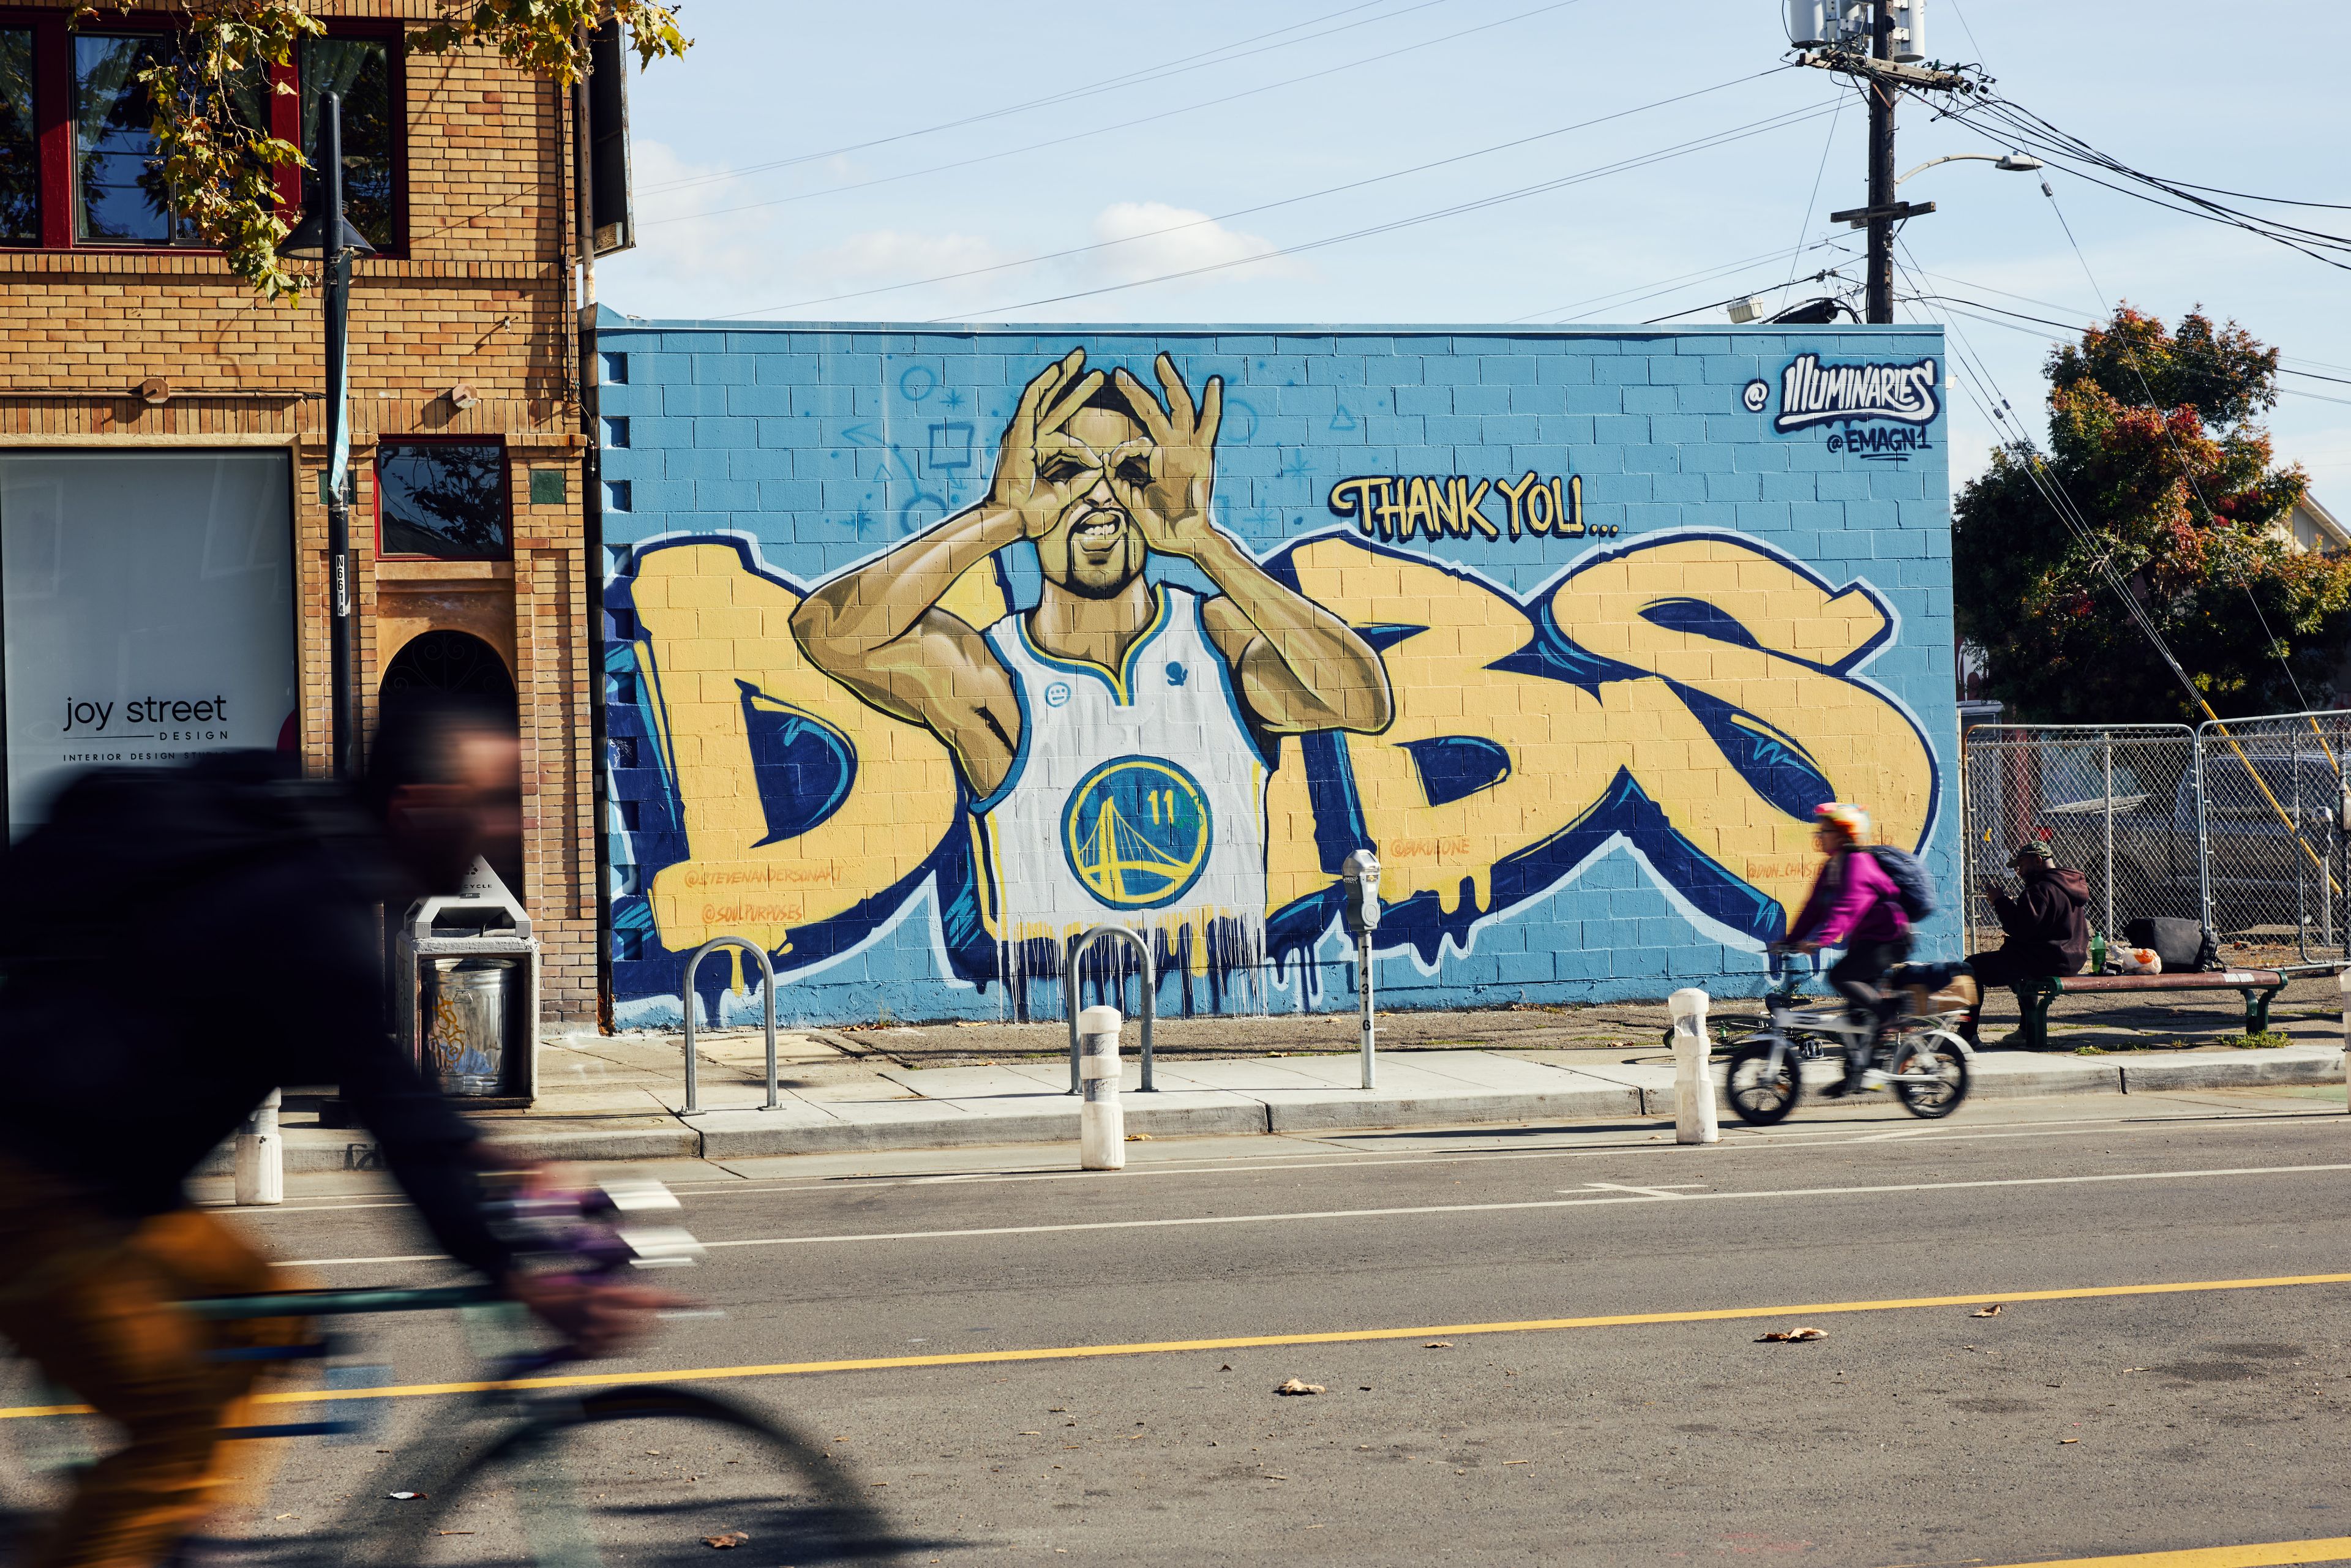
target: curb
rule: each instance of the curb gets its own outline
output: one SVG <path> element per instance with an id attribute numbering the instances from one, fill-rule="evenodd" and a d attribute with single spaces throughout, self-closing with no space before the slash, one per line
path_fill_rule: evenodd
<path id="1" fill-rule="evenodd" d="M 769 1119 L 758 1110 L 708 1112 L 687 1123 L 611 1128 L 555 1125 L 526 1130 L 505 1121 L 486 1129 L 496 1143 L 538 1159 L 573 1161 L 717 1160 L 811 1154 L 876 1153 L 1075 1141 L 1079 1103 L 1055 1095 L 1051 1109 L 995 1109 L 943 1102 L 936 1112 L 869 1120 Z M 1658 1082 L 1614 1082 L 1554 1091 L 1426 1093 L 1366 1100 L 1349 1090 L 1260 1100 L 1220 1092 L 1211 1103 L 1153 1103 L 1142 1094 L 1123 1096 L 1128 1129 L 1157 1137 L 1250 1136 L 1537 1122 L 1670 1121 L 1675 1110 L 1669 1071 L 1660 1069 Z M 2198 1056 L 2140 1062 L 1986 1051 L 1975 1056 L 1971 1101 L 2343 1083 L 2346 1056 L 2339 1047 L 2298 1046 L 2254 1056 Z M 346 1132 L 296 1127 L 285 1132 L 285 1169 L 289 1175 L 382 1170 L 381 1152 L 373 1142 Z M 200 1177 L 233 1175 L 233 1145 L 224 1144 L 191 1175 Z M 1813 1087 L 1841 1071 L 1839 1063 L 1813 1062 L 1805 1082 Z M 1717 1083 L 1718 1103 L 1725 1118 L 1732 1114 Z"/>

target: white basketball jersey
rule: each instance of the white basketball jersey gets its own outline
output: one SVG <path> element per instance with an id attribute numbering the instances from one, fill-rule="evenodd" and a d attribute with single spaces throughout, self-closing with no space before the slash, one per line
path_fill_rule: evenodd
<path id="1" fill-rule="evenodd" d="M 1207 636 L 1197 594 L 1160 584 L 1150 626 L 1130 644 L 1118 672 L 1044 653 L 1029 638 L 1025 613 L 1016 612 L 984 633 L 1011 674 L 1020 706 L 1021 732 L 1011 768 L 997 791 L 974 806 L 992 867 L 998 935 L 1003 939 L 1054 938 L 1102 925 L 1165 929 L 1225 920 L 1260 929 L 1266 914 L 1264 819 L 1267 767 L 1239 707 L 1233 672 Z"/>

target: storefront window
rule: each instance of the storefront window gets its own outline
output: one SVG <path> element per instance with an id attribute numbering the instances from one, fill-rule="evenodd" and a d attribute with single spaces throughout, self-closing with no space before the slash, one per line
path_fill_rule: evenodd
<path id="1" fill-rule="evenodd" d="M 175 211 L 151 129 L 152 109 L 137 76 L 167 58 L 174 40 L 167 33 L 113 36 L 77 34 L 72 40 L 77 196 L 76 235 L 80 241 L 157 246 L 200 243 L 192 222 Z M 248 127 L 266 130 L 268 124 L 266 68 L 256 65 L 231 85 L 224 110 Z"/>
<path id="2" fill-rule="evenodd" d="M 39 242 L 39 163 L 34 116 L 34 34 L 30 28 L 0 28 L 0 244 L 34 244 Z"/>
<path id="3" fill-rule="evenodd" d="M 329 37 L 306 39 L 301 47 L 302 147 L 313 168 L 304 175 L 306 204 L 315 194 L 320 152 L 322 94 L 340 95 L 346 217 L 380 251 L 397 246 L 394 155 L 395 141 L 390 42 L 373 38 Z"/>
<path id="4" fill-rule="evenodd" d="M 508 526 L 506 453 L 496 443 L 385 441 L 379 448 L 376 468 L 380 528 L 379 549 L 383 556 L 454 559 L 506 559 L 512 556 Z"/>
<path id="5" fill-rule="evenodd" d="M 0 454 L 0 659 L 5 661 L 7 811 L 12 837 L 37 824 L 58 787 L 88 767 L 166 765 L 207 750 L 294 747 L 296 671 L 289 463 L 282 454 L 172 453 Z"/>

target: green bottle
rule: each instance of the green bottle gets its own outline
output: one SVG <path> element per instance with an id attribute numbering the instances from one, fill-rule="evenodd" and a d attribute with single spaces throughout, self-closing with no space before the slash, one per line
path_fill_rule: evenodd
<path id="1" fill-rule="evenodd" d="M 2089 943 L 2088 953 L 2090 973 L 2104 974 L 2107 944 L 2102 934 L 2094 933 Z"/>

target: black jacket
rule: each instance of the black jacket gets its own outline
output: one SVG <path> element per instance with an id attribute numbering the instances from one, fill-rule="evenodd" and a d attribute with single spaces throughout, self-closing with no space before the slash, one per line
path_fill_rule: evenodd
<path id="1" fill-rule="evenodd" d="M 2033 973 L 2065 975 L 2078 974 L 2085 964 L 2089 944 L 2085 914 L 2090 893 L 2084 874 L 2077 870 L 2043 866 L 2026 873 L 2019 896 L 1995 892 L 1990 901 L 2006 936 L 2001 950 L 2028 962 Z"/>
<path id="2" fill-rule="evenodd" d="M 508 1258 L 484 1226 L 470 1150 L 477 1136 L 395 1048 L 387 1029 L 375 904 L 407 902 L 373 833 L 333 787 L 292 779 L 268 753 L 217 754 L 184 769 L 91 772 L 66 789 L 45 822 L 0 863 L 0 1149 L 63 1177 L 105 1211 L 137 1218 L 181 1205 L 184 1179 L 273 1087 L 336 1083 L 381 1145 L 388 1164 L 444 1248 L 459 1260 L 495 1273 Z"/>

